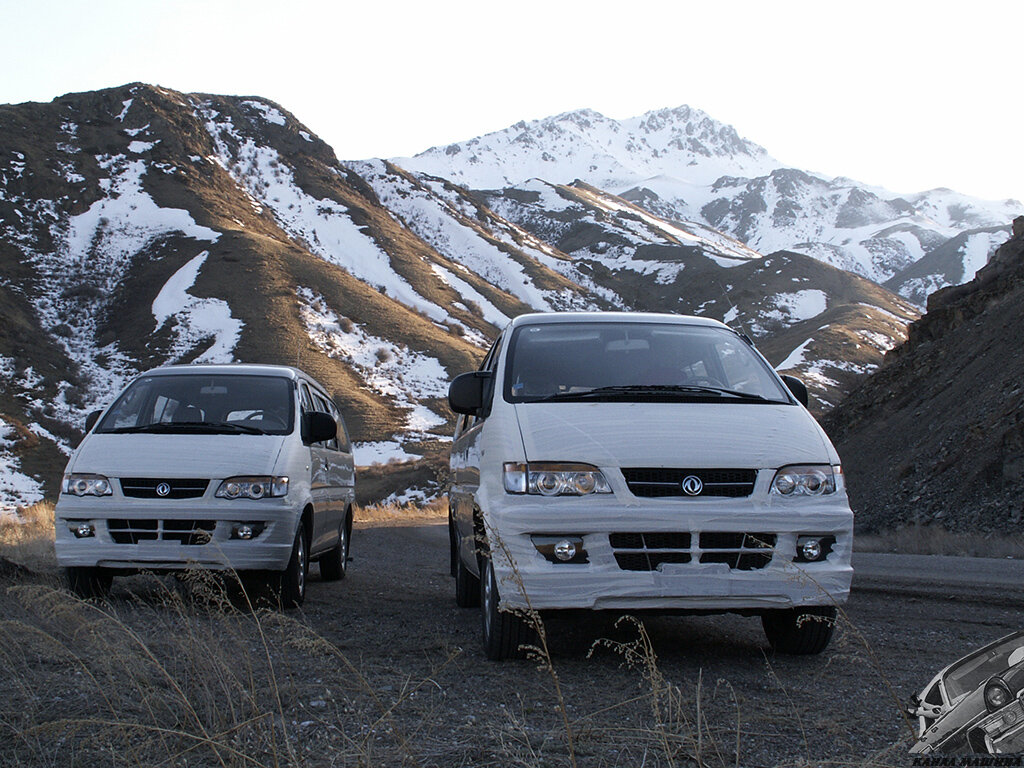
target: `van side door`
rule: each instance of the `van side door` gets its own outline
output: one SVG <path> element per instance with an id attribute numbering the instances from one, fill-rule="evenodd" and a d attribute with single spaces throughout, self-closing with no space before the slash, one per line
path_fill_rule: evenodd
<path id="1" fill-rule="evenodd" d="M 476 545 L 474 537 L 474 514 L 477 504 L 476 498 L 480 483 L 480 437 L 486 421 L 485 416 L 465 415 L 458 420 L 456 434 L 453 439 L 450 464 L 451 480 L 450 503 L 460 555 L 472 572 L 476 572 Z M 491 372 L 495 376 L 503 338 L 499 335 L 478 370 Z M 492 389 L 491 398 L 495 396 Z"/>

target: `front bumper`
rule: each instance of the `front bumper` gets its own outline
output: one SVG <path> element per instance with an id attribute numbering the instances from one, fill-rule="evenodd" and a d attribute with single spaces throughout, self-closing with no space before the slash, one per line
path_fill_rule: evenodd
<path id="1" fill-rule="evenodd" d="M 58 564 L 64 567 L 79 566 L 130 569 L 178 570 L 198 565 L 209 568 L 243 570 L 283 570 L 289 561 L 299 514 L 287 497 L 251 501 L 203 498 L 177 501 L 140 499 L 77 497 L 64 494 L 58 502 L 55 515 L 55 547 Z M 261 523 L 265 526 L 259 535 L 249 540 L 231 538 L 233 526 L 239 523 Z M 71 529 L 82 521 L 92 523 L 95 534 L 79 539 Z M 141 535 L 125 534 L 125 528 L 144 531 Z"/>
<path id="2" fill-rule="evenodd" d="M 624 506 L 612 495 L 605 497 L 538 499 L 523 496 L 498 498 L 505 503 L 484 516 L 503 607 L 542 610 L 573 609 L 740 611 L 841 604 L 848 599 L 852 576 L 851 558 L 853 519 L 845 498 L 775 506 L 734 499 L 702 501 L 649 500 Z M 621 567 L 610 534 L 635 532 L 688 534 L 689 547 L 674 554 L 687 554 L 690 562 L 662 562 L 639 571 Z M 704 549 L 701 545 L 723 535 L 757 532 L 775 537 L 770 550 L 761 550 L 756 565 L 712 561 L 725 558 L 720 550 Z M 538 551 L 534 536 L 581 536 L 588 563 L 551 562 Z M 795 561 L 798 536 L 811 534 L 835 536 L 835 544 L 825 560 L 811 563 Z"/>

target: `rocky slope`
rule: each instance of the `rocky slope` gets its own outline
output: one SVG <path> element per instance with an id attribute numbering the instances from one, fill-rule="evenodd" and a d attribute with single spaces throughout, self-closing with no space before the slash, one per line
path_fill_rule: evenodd
<path id="1" fill-rule="evenodd" d="M 797 251 L 878 282 L 885 282 L 964 231 L 1001 226 L 1024 211 L 1020 201 L 981 201 L 943 188 L 911 195 L 899 195 L 845 178 L 832 178 L 784 166 L 761 147 L 741 137 L 732 128 L 689 106 L 651 112 L 619 122 L 587 109 L 532 121 L 393 161 L 404 169 L 447 178 L 474 189 L 499 189 L 522 184 L 532 178 L 563 185 L 578 179 L 632 201 L 668 221 L 692 221 L 718 229 L 763 254 L 783 249 Z M 901 294 L 923 304 L 921 285 L 934 289 L 953 281 L 935 278 L 925 284 L 911 283 Z M 971 255 L 966 275 L 969 280 L 979 264 Z"/>
<path id="2" fill-rule="evenodd" d="M 969 283 L 940 290 L 929 297 L 927 313 L 911 326 L 907 342 L 890 352 L 883 367 L 862 382 L 823 422 L 843 457 L 851 497 L 860 530 L 885 530 L 908 524 L 937 524 L 952 530 L 998 531 L 1018 536 L 1024 516 L 1024 358 L 1014 346 L 1024 333 L 1024 216 L 1013 222 L 1013 235 Z"/>
<path id="3" fill-rule="evenodd" d="M 670 222 L 597 187 L 544 185 L 482 196 L 442 178 L 411 173 L 385 161 L 339 163 L 331 149 L 280 106 L 261 98 L 185 94 L 138 84 L 91 93 L 69 94 L 50 103 L 0 106 L 0 378 L 0 506 L 34 500 L 52 490 L 87 412 L 106 404 L 135 373 L 163 363 L 241 360 L 299 364 L 337 391 L 362 463 L 426 456 L 440 462 L 452 424 L 443 400 L 450 377 L 475 365 L 497 329 L 511 317 L 530 310 L 626 308 L 695 312 L 739 323 L 756 337 L 771 361 L 806 375 L 820 407 L 833 403 L 902 338 L 913 308 L 877 286 L 794 253 L 766 256 L 699 222 Z M 733 136 L 709 130 L 723 153 L 741 151 Z M 752 164 L 764 160 L 754 147 L 746 147 Z"/>

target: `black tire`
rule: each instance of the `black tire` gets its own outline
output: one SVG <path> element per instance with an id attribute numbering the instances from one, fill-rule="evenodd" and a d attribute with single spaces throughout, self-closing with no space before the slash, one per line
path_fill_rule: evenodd
<path id="1" fill-rule="evenodd" d="M 289 609 L 298 607 L 303 604 L 305 596 L 309 562 L 308 551 L 308 543 L 304 525 L 300 522 L 296 534 L 290 559 L 285 570 L 276 575 L 277 595 L 282 608 Z"/>
<path id="2" fill-rule="evenodd" d="M 762 624 L 766 635 L 773 649 L 780 653 L 799 655 L 811 655 L 821 653 L 828 646 L 833 634 L 837 612 L 834 606 L 818 606 L 769 611 L 762 615 Z"/>
<path id="3" fill-rule="evenodd" d="M 84 599 L 102 598 L 109 594 L 113 576 L 108 570 L 97 567 L 66 567 L 65 574 L 69 589 L 77 596 Z"/>
<path id="4" fill-rule="evenodd" d="M 347 564 L 349 555 L 351 535 L 351 519 L 348 515 L 341 528 L 338 544 L 319 559 L 319 568 L 322 581 L 337 581 L 343 579 L 347 572 Z"/>
<path id="5" fill-rule="evenodd" d="M 449 535 L 450 541 L 451 573 L 455 580 L 455 598 L 457 606 L 461 608 L 472 608 L 480 605 L 481 588 L 479 578 L 470 571 L 462 561 L 459 552 L 460 548 L 457 534 L 453 523 L 450 519 Z"/>
<path id="6" fill-rule="evenodd" d="M 536 643 L 536 635 L 532 627 L 519 614 L 499 611 L 500 597 L 490 557 L 484 557 L 482 567 L 480 597 L 481 606 L 484 650 L 488 659 L 499 660 L 524 657 L 526 653 L 524 646 Z"/>

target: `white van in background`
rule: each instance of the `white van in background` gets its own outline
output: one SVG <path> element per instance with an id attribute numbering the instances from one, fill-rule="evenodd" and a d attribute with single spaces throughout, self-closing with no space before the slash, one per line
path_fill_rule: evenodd
<path id="1" fill-rule="evenodd" d="M 517 656 L 532 632 L 520 609 L 539 611 L 570 609 L 679 612 L 736 612 L 759 615 L 771 646 L 785 653 L 819 653 L 830 642 L 837 606 L 847 599 L 851 582 L 852 519 L 837 451 L 806 408 L 807 391 L 797 379 L 779 377 L 747 339 L 721 323 L 707 318 L 641 313 L 551 313 L 518 316 L 503 330 L 478 371 L 457 377 L 449 388 L 449 404 L 459 415 L 451 456 L 450 520 L 451 566 L 459 606 L 482 605 L 484 645 L 489 658 Z"/>
<path id="2" fill-rule="evenodd" d="M 279 365 L 173 365 L 149 371 L 133 381 L 105 411 L 90 414 L 85 438 L 69 460 L 56 509 L 56 554 L 73 591 L 85 597 L 108 592 L 113 576 L 142 570 L 173 571 L 195 566 L 234 570 L 271 588 L 285 608 L 300 605 L 304 600 L 309 561 L 318 560 L 323 580 L 338 580 L 345 576 L 350 544 L 355 473 L 350 444 L 340 412 L 325 388 L 300 370 Z"/>

